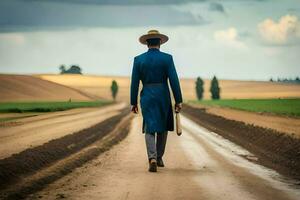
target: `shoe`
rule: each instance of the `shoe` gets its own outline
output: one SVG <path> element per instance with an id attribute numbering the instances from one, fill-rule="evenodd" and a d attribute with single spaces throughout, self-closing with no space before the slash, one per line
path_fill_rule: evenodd
<path id="1" fill-rule="evenodd" d="M 157 161 L 155 159 L 151 159 L 149 162 L 149 172 L 157 172 Z"/>
<path id="2" fill-rule="evenodd" d="M 163 158 L 158 158 L 157 161 L 157 166 L 160 167 L 164 167 L 164 163 L 162 159 Z"/>

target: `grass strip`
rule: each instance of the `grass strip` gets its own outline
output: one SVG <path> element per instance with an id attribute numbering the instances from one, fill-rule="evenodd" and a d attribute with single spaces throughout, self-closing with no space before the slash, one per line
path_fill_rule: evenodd
<path id="1" fill-rule="evenodd" d="M 230 108 L 248 111 L 252 112 L 269 113 L 281 115 L 294 116 L 300 117 L 300 99 L 296 98 L 294 99 L 232 99 L 212 100 L 190 101 L 187 103 L 192 103 L 205 105 L 212 106 L 228 107 Z"/>
<path id="2" fill-rule="evenodd" d="M 0 103 L 0 113 L 17 113 L 36 112 L 47 112 L 62 111 L 71 109 L 75 108 L 92 107 L 98 107 L 112 103 L 111 101 L 107 101 L 103 100 L 104 101 L 96 101 L 76 102 L 25 102 L 14 102 Z"/>

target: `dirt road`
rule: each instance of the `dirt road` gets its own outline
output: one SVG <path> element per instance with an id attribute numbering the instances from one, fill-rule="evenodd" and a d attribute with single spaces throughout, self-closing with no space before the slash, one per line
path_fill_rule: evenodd
<path id="1" fill-rule="evenodd" d="M 72 133 L 76 131 L 84 129 L 92 126 L 119 113 L 120 109 L 124 108 L 126 105 L 124 102 L 119 104 L 111 105 L 99 108 L 94 108 L 76 109 L 65 111 L 56 112 L 38 116 L 23 119 L 19 120 L 20 125 L 12 127 L 0 127 L 0 159 L 8 157 L 15 153 L 18 153 L 28 148 L 31 148 L 42 144 L 46 142 Z"/>
<path id="2" fill-rule="evenodd" d="M 53 183 L 41 191 L 33 195 L 29 196 L 29 199 L 58 199 L 62 198 L 73 199 L 194 199 L 206 199 L 211 200 L 215 199 L 246 200 L 250 199 L 273 200 L 281 200 L 297 199 L 300 194 L 300 188 L 292 180 L 288 180 L 271 170 L 251 162 L 248 160 L 255 160 L 255 156 L 240 147 L 201 127 L 185 117 L 181 117 L 184 130 L 183 136 L 179 137 L 175 133 L 170 133 L 166 151 L 165 160 L 166 168 L 160 168 L 157 173 L 149 173 L 147 170 L 147 162 L 144 138 L 140 132 L 141 128 L 141 117 L 135 117 L 132 122 L 132 128 L 127 138 L 118 145 L 114 146 L 113 148 L 82 167 L 78 168 L 68 175 L 61 179 Z"/>

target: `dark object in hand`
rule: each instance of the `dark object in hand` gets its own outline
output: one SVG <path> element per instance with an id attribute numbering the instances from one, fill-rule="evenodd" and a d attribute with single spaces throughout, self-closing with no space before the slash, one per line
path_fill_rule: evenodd
<path id="1" fill-rule="evenodd" d="M 131 108 L 131 112 L 135 114 L 138 114 L 138 106 L 136 105 L 132 105 Z"/>
<path id="2" fill-rule="evenodd" d="M 180 102 L 179 104 L 175 104 L 175 112 L 178 113 L 180 112 L 182 108 L 182 104 Z"/>

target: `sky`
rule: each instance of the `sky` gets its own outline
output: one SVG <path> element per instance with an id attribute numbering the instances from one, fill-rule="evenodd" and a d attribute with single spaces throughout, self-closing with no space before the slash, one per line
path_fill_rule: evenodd
<path id="1" fill-rule="evenodd" d="M 300 75 L 300 0 L 148 0 L 16 0 L 0 0 L 0 73 L 18 74 L 59 73 L 59 65 L 69 66 L 75 64 L 80 66 L 85 74 L 130 76 L 134 57 L 146 51 L 147 47 L 138 42 L 138 38 L 151 29 L 156 29 L 169 36 L 169 41 L 161 46 L 161 50 L 173 55 L 178 74 L 182 78 L 193 78 L 199 76 L 206 78 L 210 78 L 215 75 L 223 79 L 254 80 L 267 80 L 272 77 L 293 78 Z"/>

